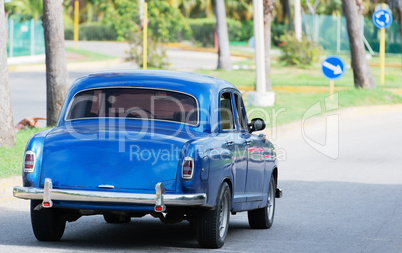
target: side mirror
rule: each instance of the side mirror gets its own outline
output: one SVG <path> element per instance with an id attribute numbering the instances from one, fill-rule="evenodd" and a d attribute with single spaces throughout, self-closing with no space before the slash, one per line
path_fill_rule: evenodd
<path id="1" fill-rule="evenodd" d="M 249 132 L 252 133 L 250 132 L 260 131 L 265 129 L 266 125 L 263 119 L 259 118 L 256 118 L 252 120 L 251 123 L 248 124 L 249 128 Z"/>

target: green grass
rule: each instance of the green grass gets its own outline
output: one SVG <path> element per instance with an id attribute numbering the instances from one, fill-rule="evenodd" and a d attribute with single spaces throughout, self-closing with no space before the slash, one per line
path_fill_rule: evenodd
<path id="1" fill-rule="evenodd" d="M 317 63 L 310 66 L 303 66 L 302 68 L 294 66 L 286 66 L 274 60 L 271 67 L 271 75 L 270 75 L 273 86 L 329 86 L 329 81 L 325 78 L 323 76 L 320 69 L 320 64 Z M 231 71 L 213 70 L 197 70 L 196 72 L 218 77 L 228 81 L 239 87 L 244 86 L 255 86 L 255 69 L 250 69 L 248 70 L 235 70 Z M 402 88 L 402 69 L 398 68 L 385 68 L 385 88 Z M 335 81 L 335 86 L 342 87 L 353 87 L 353 69 L 347 69 L 345 75 L 339 80 Z M 370 67 L 373 76 L 378 87 L 380 84 L 380 69 L 377 67 Z M 244 65 L 252 65 L 246 63 L 253 63 L 252 59 L 235 63 L 233 64 Z"/>
<path id="2" fill-rule="evenodd" d="M 16 138 L 16 146 L 8 148 L 4 147 L 0 147 L 0 178 L 4 178 L 16 175 L 20 175 L 22 170 L 22 165 L 24 153 L 28 140 L 36 133 L 42 130 L 46 130 L 44 128 L 40 129 L 34 128 L 36 129 L 25 129 L 18 132 Z"/>
<path id="3" fill-rule="evenodd" d="M 280 125 L 296 121 L 300 121 L 307 110 L 319 102 L 325 114 L 325 104 L 328 94 L 324 93 L 315 94 L 309 93 L 276 92 L 276 103 L 274 107 L 269 107 L 257 109 L 252 107 L 246 107 L 250 118 L 260 117 L 267 121 L 268 124 L 273 124 L 273 120 L 276 120 L 276 125 Z M 398 104 L 402 103 L 402 97 L 379 88 L 374 90 L 356 90 L 358 89 L 345 90 L 338 92 L 338 104 L 334 103 L 331 107 L 334 105 L 339 109 L 350 107 L 374 105 L 393 104 Z"/>
<path id="4" fill-rule="evenodd" d="M 67 47 L 65 48 L 66 52 L 69 52 L 77 54 L 82 55 L 84 58 L 77 60 L 72 60 L 72 62 L 81 62 L 100 61 L 114 59 L 116 59 L 116 57 L 106 55 L 90 51 L 81 49 L 75 49 Z"/>

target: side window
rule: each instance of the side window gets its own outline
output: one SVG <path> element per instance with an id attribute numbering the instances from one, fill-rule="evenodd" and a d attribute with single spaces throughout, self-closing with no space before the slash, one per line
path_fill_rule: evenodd
<path id="1" fill-rule="evenodd" d="M 220 122 L 222 130 L 226 130 L 235 129 L 235 127 L 233 113 L 231 101 L 231 94 L 229 93 L 223 93 L 220 98 Z"/>
<path id="2" fill-rule="evenodd" d="M 246 130 L 248 129 L 247 125 L 246 114 L 241 95 L 235 93 L 235 99 L 237 115 L 237 119 L 239 126 L 240 129 Z"/>

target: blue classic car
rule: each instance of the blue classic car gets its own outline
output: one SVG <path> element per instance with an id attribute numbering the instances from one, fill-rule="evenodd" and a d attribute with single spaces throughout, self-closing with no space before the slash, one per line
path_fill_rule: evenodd
<path id="1" fill-rule="evenodd" d="M 173 223 L 188 220 L 196 229 L 199 246 L 217 249 L 223 245 L 228 230 L 230 213 L 248 211 L 249 225 L 253 228 L 266 229 L 271 227 L 274 219 L 275 199 L 281 197 L 282 191 L 277 188 L 278 176 L 277 161 L 274 147 L 263 134 L 256 136 L 253 132 L 265 129 L 265 122 L 261 119 L 253 119 L 249 124 L 241 94 L 231 83 L 217 78 L 197 74 L 167 71 L 121 71 L 91 74 L 76 80 L 68 92 L 56 127 L 36 134 L 27 144 L 23 167 L 23 187 L 14 187 L 14 197 L 31 200 L 31 220 L 35 237 L 41 241 L 55 241 L 61 239 L 65 229 L 66 221 L 73 222 L 85 215 L 103 215 L 107 223 L 127 223 L 134 217 L 141 217 L 149 214 L 165 223 Z"/>

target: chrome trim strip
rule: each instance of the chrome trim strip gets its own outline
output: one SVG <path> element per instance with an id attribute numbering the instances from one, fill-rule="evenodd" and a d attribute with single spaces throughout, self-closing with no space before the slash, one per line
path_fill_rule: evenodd
<path id="1" fill-rule="evenodd" d="M 110 189 L 114 189 L 114 186 L 112 185 L 99 185 L 98 188 Z"/>
<path id="2" fill-rule="evenodd" d="M 175 123 L 197 127 L 200 125 L 200 105 L 197 98 L 193 95 L 188 93 L 176 90 L 167 89 L 163 88 L 150 87 L 136 86 L 106 86 L 104 87 L 99 87 L 84 89 L 77 92 L 73 95 L 68 106 L 67 107 L 66 112 L 64 116 L 64 122 L 69 122 L 77 120 L 99 119 L 128 119 L 126 118 L 112 117 L 90 117 L 71 119 L 67 119 L 67 116 L 70 110 L 76 95 L 83 92 L 92 90 L 109 89 L 119 88 L 134 89 L 143 89 L 156 90 L 160 90 L 177 93 L 189 96 L 193 98 L 196 101 L 198 113 L 197 114 L 197 124 L 193 124 L 181 122 L 167 120 L 153 119 L 147 119 L 151 121 L 155 121 L 168 122 Z M 128 118 L 130 121 L 131 120 L 144 120 L 142 119 L 138 119 Z"/>
<path id="3" fill-rule="evenodd" d="M 52 200 L 65 201 L 92 202 L 119 203 L 144 204 L 155 205 L 156 201 L 156 194 L 129 193 L 96 191 L 71 190 L 55 189 L 50 190 Z M 204 193 L 200 194 L 163 194 L 163 201 L 165 205 L 180 206 L 202 206 L 206 205 L 207 194 Z M 42 200 L 44 197 L 44 190 L 45 189 L 15 186 L 13 192 L 14 197 L 25 199 L 31 199 Z"/>

